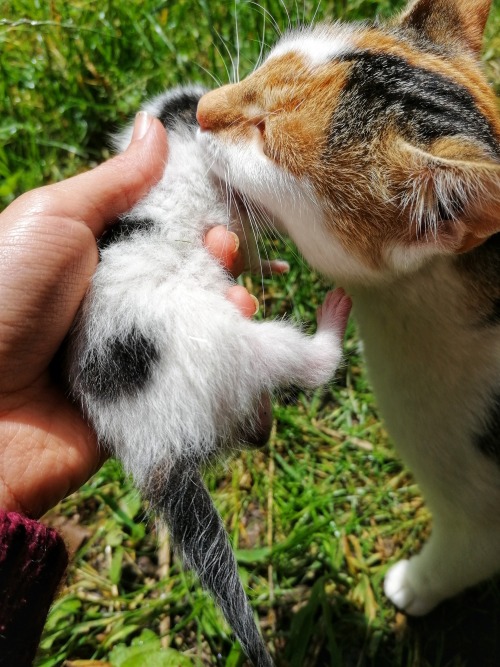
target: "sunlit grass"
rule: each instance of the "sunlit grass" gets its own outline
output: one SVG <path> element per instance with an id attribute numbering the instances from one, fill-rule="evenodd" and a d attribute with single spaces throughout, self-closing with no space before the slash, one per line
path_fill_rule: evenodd
<path id="1" fill-rule="evenodd" d="M 457 628 L 468 624 L 466 604 L 458 602 L 428 621 L 408 625 L 382 595 L 382 579 L 389 563 L 416 550 L 429 532 L 429 516 L 414 482 L 398 461 L 380 423 L 360 356 L 354 326 L 350 323 L 346 345 L 348 361 L 334 386 L 311 395 L 291 396 L 276 407 L 276 425 L 267 450 L 247 453 L 208 481 L 237 551 L 238 561 L 264 635 L 278 665 L 307 666 L 449 667 L 462 664 L 468 654 Z M 278 30 L 313 16 L 354 19 L 389 13 L 396 5 L 385 0 L 346 0 L 317 3 L 247 2 L 105 0 L 101 2 L 12 0 L 3 10 L 0 25 L 0 199 L 5 204 L 26 189 L 69 176 L 108 157 L 108 135 L 134 113 L 144 98 L 176 83 L 199 82 L 212 86 L 253 69 L 263 44 L 274 42 Z M 159 551 L 157 529 L 134 489 L 111 461 L 81 491 L 64 501 L 47 518 L 66 534 L 75 551 L 66 582 L 48 619 L 37 667 L 61 665 L 117 664 L 117 646 L 127 645 L 147 628 L 198 665 L 242 665 L 243 657 L 213 604 L 169 554 L 168 543 Z M 328 285 L 305 267 L 293 251 L 273 242 L 267 249 L 288 256 L 293 266 L 289 275 L 265 284 L 265 310 L 270 317 L 287 313 L 310 323 Z M 495 9 L 488 28 L 487 69 L 497 87 L 500 82 L 500 9 Z M 498 608 L 496 591 L 492 585 L 472 600 L 476 609 Z M 488 639 L 482 633 L 471 653 L 479 657 Z M 261 280 L 246 278 L 248 287 L 258 294 Z"/>

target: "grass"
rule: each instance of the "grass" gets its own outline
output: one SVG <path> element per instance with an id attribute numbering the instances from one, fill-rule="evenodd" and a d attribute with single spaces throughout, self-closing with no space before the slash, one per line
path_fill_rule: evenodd
<path id="1" fill-rule="evenodd" d="M 228 468 L 209 478 L 210 487 L 236 547 L 239 564 L 266 639 L 279 665 L 294 667 L 454 667 L 498 664 L 500 652 L 497 641 L 500 604 L 496 584 L 488 584 L 444 605 L 425 620 L 408 622 L 383 598 L 382 580 L 389 563 L 418 549 L 429 530 L 429 514 L 411 477 L 401 466 L 379 420 L 360 356 L 353 323 L 349 325 L 346 347 L 349 359 L 333 386 L 310 395 L 296 394 L 275 407 L 276 424 L 267 450 L 245 453 Z M 123 123 L 146 96 L 183 81 L 227 81 L 230 58 L 240 43 L 240 73 L 249 72 L 258 57 L 261 42 L 271 43 L 276 36 L 270 16 L 283 28 L 291 20 L 330 17 L 356 19 L 390 12 L 394 5 L 387 0 L 345 0 L 316 3 L 288 3 L 288 13 L 278 0 L 265 0 L 259 6 L 243 2 L 104 0 L 51 1 L 11 0 L 0 19 L 0 198 L 4 206 L 24 190 L 74 174 L 108 157 L 108 133 Z M 242 665 L 245 661 L 216 608 L 171 556 L 167 539 L 149 518 L 139 496 L 114 462 L 109 462 L 81 490 L 61 503 L 45 519 L 63 531 L 74 553 L 65 583 L 47 621 L 37 666 L 174 665 Z M 289 276 L 265 283 L 265 311 L 270 317 L 287 312 L 309 323 L 328 286 L 290 251 L 270 243 L 272 253 L 289 255 L 293 266 Z M 500 9 L 496 7 L 490 20 L 485 58 L 493 83 L 500 89 Z M 260 283 L 244 278 L 254 293 L 259 293 Z M 159 643 L 172 650 L 158 652 Z"/>

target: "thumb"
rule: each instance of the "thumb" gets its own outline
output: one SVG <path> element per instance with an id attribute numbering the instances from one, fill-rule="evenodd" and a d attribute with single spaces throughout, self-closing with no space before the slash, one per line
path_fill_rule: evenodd
<path id="1" fill-rule="evenodd" d="M 164 127 L 159 120 L 141 111 L 136 117 L 131 143 L 125 152 L 107 161 L 94 169 L 51 186 L 53 195 L 61 195 L 61 200 L 65 202 L 64 214 L 69 218 L 81 220 L 91 229 L 96 237 L 100 236 L 111 222 L 128 210 L 156 183 L 161 179 L 167 158 L 167 135 Z"/>

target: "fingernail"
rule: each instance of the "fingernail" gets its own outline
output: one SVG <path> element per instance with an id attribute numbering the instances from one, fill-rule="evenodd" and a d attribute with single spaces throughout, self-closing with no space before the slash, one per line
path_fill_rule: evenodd
<path id="1" fill-rule="evenodd" d="M 153 121 L 153 117 L 145 111 L 139 111 L 135 118 L 133 132 L 131 139 L 131 142 L 138 141 L 144 138 Z"/>
<path id="2" fill-rule="evenodd" d="M 289 263 L 283 260 L 274 260 L 275 271 L 282 274 L 287 273 L 290 271 L 290 267 Z"/>
<path id="3" fill-rule="evenodd" d="M 238 250 L 240 245 L 240 241 L 238 235 L 235 233 L 230 231 L 229 233 L 232 238 L 233 236 L 234 242 L 234 252 L 235 254 Z"/>
<path id="4" fill-rule="evenodd" d="M 260 306 L 258 299 L 252 294 L 250 294 L 255 306 L 255 310 L 253 314 L 254 315 L 255 315 L 259 312 Z"/>

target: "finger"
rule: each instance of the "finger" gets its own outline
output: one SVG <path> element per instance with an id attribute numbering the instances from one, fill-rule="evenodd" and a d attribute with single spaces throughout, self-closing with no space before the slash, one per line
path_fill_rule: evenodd
<path id="1" fill-rule="evenodd" d="M 239 285 L 233 285 L 228 291 L 226 296 L 233 304 L 237 306 L 241 313 L 246 317 L 250 318 L 258 312 L 259 308 L 259 303 L 256 297 L 252 295 L 243 287 Z"/>
<path id="2" fill-rule="evenodd" d="M 60 197 L 64 204 L 64 211 L 58 211 L 59 215 L 84 222 L 93 232 L 96 237 L 100 236 L 109 224 L 121 214 L 130 209 L 162 177 L 167 157 L 167 137 L 165 129 L 159 120 L 141 111 L 136 118 L 131 143 L 125 152 L 89 171 L 49 187 L 52 191 L 51 196 Z"/>
<path id="3" fill-rule="evenodd" d="M 240 245 L 238 236 L 233 232 L 229 231 L 221 224 L 210 229 L 207 233 L 205 239 L 205 246 L 211 253 L 232 276 L 236 277 L 243 271 L 244 265 L 244 259 L 239 249 Z"/>
<path id="4" fill-rule="evenodd" d="M 261 271 L 264 276 L 281 275 L 289 272 L 290 268 L 289 263 L 283 260 L 262 260 L 261 258 L 260 263 L 261 267 Z"/>

